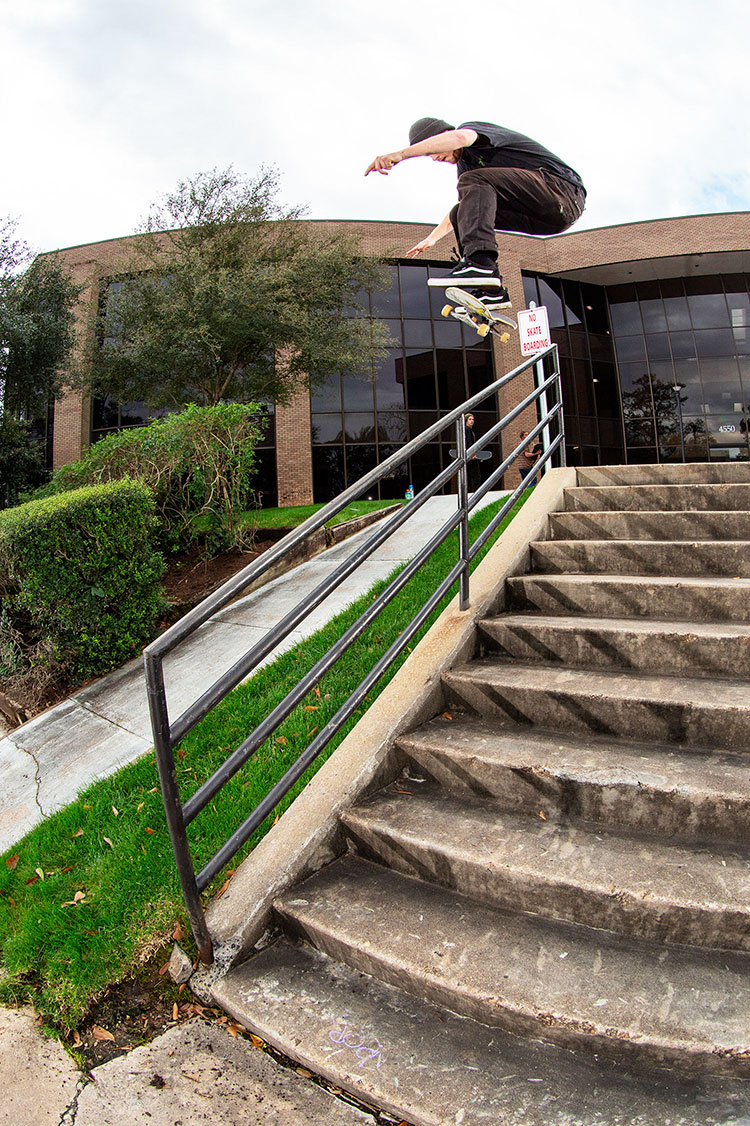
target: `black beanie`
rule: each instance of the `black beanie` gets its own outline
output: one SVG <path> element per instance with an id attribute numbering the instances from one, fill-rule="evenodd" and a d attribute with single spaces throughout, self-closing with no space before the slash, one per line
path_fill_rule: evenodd
<path id="1" fill-rule="evenodd" d="M 425 117 L 416 121 L 411 127 L 409 131 L 409 139 L 410 145 L 414 145 L 428 138 L 444 132 L 452 130 L 454 127 L 443 120 Z"/>

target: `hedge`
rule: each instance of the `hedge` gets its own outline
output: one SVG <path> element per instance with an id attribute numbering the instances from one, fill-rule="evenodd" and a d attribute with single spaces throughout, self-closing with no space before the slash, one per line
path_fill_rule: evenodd
<path id="1" fill-rule="evenodd" d="M 157 527 L 154 502 L 149 490 L 142 483 L 126 479 L 36 500 L 0 513 L 0 607 L 6 627 L 23 639 L 23 649 L 30 665 L 42 652 L 46 661 L 54 660 L 61 670 L 78 678 L 100 675 L 132 656 L 152 634 L 163 603 L 160 581 L 165 569 L 164 559 L 154 546 Z"/>

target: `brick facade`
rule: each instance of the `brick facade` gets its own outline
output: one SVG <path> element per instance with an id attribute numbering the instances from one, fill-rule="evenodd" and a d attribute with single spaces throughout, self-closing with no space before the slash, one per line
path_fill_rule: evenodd
<path id="1" fill-rule="evenodd" d="M 599 284 L 612 284 L 655 277 L 675 277 L 750 270 L 750 212 L 742 212 L 658 220 L 576 232 L 545 238 L 508 234 L 498 234 L 499 264 L 515 308 L 525 307 L 521 271 L 591 280 Z M 278 409 L 276 419 L 279 505 L 307 503 L 312 499 L 312 458 L 308 391 L 302 388 L 289 404 Z M 75 363 L 85 363 L 87 350 L 94 346 L 93 329 L 101 281 L 123 270 L 135 236 L 59 251 L 60 258 L 69 265 L 76 281 L 85 286 L 79 310 L 79 352 Z M 362 221 L 311 221 L 319 231 L 349 229 L 360 237 L 366 253 L 398 260 L 433 228 L 431 224 Z M 78 393 L 70 392 L 57 401 L 55 414 L 54 467 L 78 457 L 89 441 L 90 402 Z M 505 345 L 493 340 L 496 372 L 509 371 L 522 361 L 516 336 Z M 504 448 L 511 449 L 517 444 L 521 430 L 530 430 L 536 421 L 535 410 L 529 409 L 509 427 L 504 437 Z M 534 386 L 531 373 L 500 397 L 499 408 L 504 413 Z M 431 260 L 448 262 L 454 239 L 449 235 L 431 251 Z M 517 481 L 507 476 L 506 485 Z"/>

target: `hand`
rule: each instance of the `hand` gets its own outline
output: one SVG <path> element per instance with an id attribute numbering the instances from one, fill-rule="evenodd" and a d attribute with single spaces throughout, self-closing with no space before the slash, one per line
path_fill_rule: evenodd
<path id="1" fill-rule="evenodd" d="M 428 236 L 406 252 L 406 258 L 412 258 L 417 257 L 425 251 L 431 249 L 435 244 L 435 240 L 430 236 Z"/>
<path id="2" fill-rule="evenodd" d="M 394 152 L 389 154 L 376 157 L 374 161 L 369 165 L 365 173 L 366 177 L 371 171 L 377 171 L 386 176 L 390 170 L 403 159 L 400 152 Z"/>

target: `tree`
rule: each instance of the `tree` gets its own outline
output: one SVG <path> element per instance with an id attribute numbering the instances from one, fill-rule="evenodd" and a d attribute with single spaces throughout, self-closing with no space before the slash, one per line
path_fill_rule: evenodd
<path id="1" fill-rule="evenodd" d="M 62 373 L 74 345 L 75 307 L 80 291 L 54 255 L 41 256 L 30 262 L 31 255 L 26 245 L 15 236 L 15 222 L 8 219 L 0 221 L 0 414 L 29 419 L 45 413 L 49 398 L 58 394 L 61 388 Z"/>
<path id="2" fill-rule="evenodd" d="M 378 264 L 360 253 L 357 240 L 319 225 L 300 223 L 300 209 L 283 209 L 278 202 L 277 174 L 265 169 L 252 181 L 230 169 L 195 175 L 154 208 L 134 244 L 134 252 L 123 274 L 111 284 L 99 318 L 99 346 L 93 360 L 93 386 L 123 401 L 145 400 L 153 407 L 173 407 L 192 401 L 208 405 L 224 400 L 287 400 L 305 372 L 313 383 L 334 371 L 365 371 L 386 340 L 384 328 L 365 317 L 345 317 L 344 308 L 354 305 L 359 291 L 377 284 Z"/>
<path id="3" fill-rule="evenodd" d="M 55 257 L 48 255 L 31 260 L 30 248 L 16 235 L 16 223 L 10 219 L 0 220 L 0 508 L 15 502 L 21 490 L 40 484 L 46 475 L 43 451 L 31 435 L 31 421 L 46 414 L 49 400 L 61 390 L 62 373 L 74 345 L 75 307 L 80 291 Z"/>

